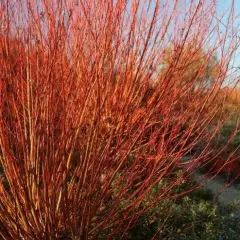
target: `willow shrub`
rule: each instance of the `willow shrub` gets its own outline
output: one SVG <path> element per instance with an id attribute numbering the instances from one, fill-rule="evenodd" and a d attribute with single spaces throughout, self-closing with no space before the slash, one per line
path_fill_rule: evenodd
<path id="1" fill-rule="evenodd" d="M 96 239 L 105 232 L 105 239 L 111 239 L 120 232 L 124 239 L 125 234 L 143 213 L 157 202 L 178 197 L 196 188 L 191 185 L 185 192 L 177 193 L 171 190 L 182 183 L 195 167 L 210 160 L 210 152 L 209 143 L 229 116 L 220 114 L 225 100 L 216 101 L 219 90 L 226 81 L 237 81 L 237 71 L 233 76 L 234 57 L 239 45 L 237 18 L 234 11 L 234 0 L 223 13 L 213 0 L 190 1 L 178 0 L 174 1 L 110 0 L 58 0 L 2 0 L 0 4 L 0 153 L 1 170 L 0 193 L 0 234 L 2 239 Z M 204 139 L 205 144 L 201 154 L 194 156 L 187 162 L 180 159 Z M 211 77 L 209 85 L 207 70 L 210 67 L 215 68 L 211 59 L 218 54 L 217 69 Z M 165 64 L 165 53 L 170 43 L 172 50 L 168 56 L 168 64 Z M 213 120 L 217 114 L 222 117 L 213 125 Z M 148 194 L 156 185 L 158 190 L 153 194 Z M 175 169 L 183 169 L 182 174 L 175 174 Z M 193 71 L 188 67 L 197 61 Z"/>

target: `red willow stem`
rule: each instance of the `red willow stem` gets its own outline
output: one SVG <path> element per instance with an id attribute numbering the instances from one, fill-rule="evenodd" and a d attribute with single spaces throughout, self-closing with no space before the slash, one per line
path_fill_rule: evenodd
<path id="1" fill-rule="evenodd" d="M 195 190 L 199 185 L 191 186 L 181 193 L 175 195 L 173 190 L 189 177 L 197 168 L 217 159 L 226 149 L 238 132 L 238 122 L 226 146 L 213 154 L 212 142 L 224 125 L 233 115 L 237 116 L 237 109 L 225 111 L 233 96 L 231 90 L 226 91 L 221 87 L 231 81 L 237 84 L 239 78 L 237 70 L 232 76 L 233 61 L 238 50 L 239 42 L 236 38 L 239 28 L 234 13 L 234 0 L 223 16 L 218 16 L 218 6 L 214 0 L 184 1 L 175 1 L 173 6 L 169 1 L 118 0 L 114 1 L 102 0 L 73 1 L 69 0 L 3 0 L 0 4 L 0 131 L 0 236 L 4 239 L 60 239 L 66 237 L 85 239 L 95 239 L 102 236 L 106 239 L 112 239 L 114 235 L 127 232 L 141 215 L 156 203 L 167 199 L 176 198 Z M 201 154 L 194 154 L 184 163 L 183 158 L 204 141 Z M 238 160 L 234 151 L 227 158 L 223 166 Z M 178 176 L 174 175 L 175 170 L 183 171 Z M 153 188 L 158 188 L 157 192 L 152 195 Z"/>

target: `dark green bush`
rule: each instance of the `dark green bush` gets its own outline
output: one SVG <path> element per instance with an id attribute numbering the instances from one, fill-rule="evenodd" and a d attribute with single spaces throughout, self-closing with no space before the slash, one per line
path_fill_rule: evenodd
<path id="1" fill-rule="evenodd" d="M 172 240 L 216 240 L 220 239 L 239 240 L 240 234 L 240 213 L 238 214 L 240 207 L 240 202 L 236 202 L 228 205 L 223 205 L 217 202 L 216 203 L 212 203 L 214 196 L 210 190 L 200 189 L 176 201 L 174 200 L 162 201 L 154 208 L 150 210 L 143 216 L 139 219 L 135 227 L 128 231 L 127 235 L 127 239 L 134 240 L 139 240 L 143 239 L 145 240 L 152 239 L 155 235 L 155 239 Z"/>

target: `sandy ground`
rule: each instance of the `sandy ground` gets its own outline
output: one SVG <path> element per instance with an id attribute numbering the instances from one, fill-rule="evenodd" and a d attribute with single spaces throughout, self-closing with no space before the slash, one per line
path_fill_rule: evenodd
<path id="1" fill-rule="evenodd" d="M 207 182 L 204 186 L 205 188 L 209 189 L 215 194 L 216 198 L 218 201 L 224 203 L 222 204 L 227 204 L 234 201 L 240 201 L 240 178 L 232 184 L 228 185 L 228 181 L 227 176 L 222 175 L 218 175 L 214 177 L 210 176 L 206 177 L 205 174 L 196 169 L 196 170 L 192 172 L 194 178 L 199 184 Z M 184 157 L 181 161 L 185 162 L 189 160 L 189 157 Z M 190 167 L 191 163 L 190 161 L 190 165 L 186 164 L 185 166 L 186 170 Z"/>
<path id="2" fill-rule="evenodd" d="M 210 189 L 217 197 L 217 199 L 221 202 L 225 204 L 229 203 L 233 201 L 240 201 L 240 183 L 239 181 L 234 183 L 229 186 L 227 186 L 227 181 L 226 177 L 218 176 L 217 176 L 211 180 L 211 177 L 205 177 L 205 180 L 203 181 L 209 180 L 209 182 L 203 187 Z M 199 172 L 195 172 L 194 175 L 194 177 L 197 182 L 201 182 L 202 179 L 204 175 Z"/>
<path id="3" fill-rule="evenodd" d="M 208 180 L 210 181 L 203 186 L 208 189 L 209 189 L 215 194 L 216 198 L 220 203 L 224 204 L 228 204 L 234 201 L 240 201 L 240 181 L 235 181 L 235 183 L 228 186 L 226 177 L 221 176 L 216 176 L 215 178 L 211 179 L 211 177 L 205 177 L 204 174 L 203 174 L 199 172 L 195 172 L 194 174 L 194 178 L 196 181 L 201 183 L 204 176 L 204 181 Z M 239 209 L 235 211 L 235 215 L 240 219 L 240 209 Z"/>

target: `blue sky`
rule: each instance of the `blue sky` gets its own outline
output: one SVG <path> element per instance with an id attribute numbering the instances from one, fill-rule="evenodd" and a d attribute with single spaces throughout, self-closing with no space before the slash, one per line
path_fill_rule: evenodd
<path id="1" fill-rule="evenodd" d="M 235 16 L 237 16 L 237 19 L 235 23 L 235 27 L 238 31 L 238 33 L 234 35 L 236 36 L 234 39 L 235 43 L 239 42 L 239 47 L 237 51 L 236 49 L 235 57 L 233 57 L 229 67 L 230 70 L 229 74 L 232 75 L 227 78 L 231 81 L 230 79 L 234 79 L 238 74 L 239 77 L 240 69 L 240 0 L 235 0 L 234 3 L 234 12 Z M 223 24 L 226 24 L 226 15 L 227 17 L 230 10 L 230 7 L 233 1 L 234 0 L 216 0 L 217 5 L 216 14 L 216 21 L 213 22 L 213 29 L 216 23 L 220 27 L 220 31 L 223 35 L 227 30 L 229 34 L 231 37 L 231 29 L 226 29 L 226 26 Z M 180 2 L 187 4 L 191 1 L 192 1 L 197 4 L 197 3 L 202 0 L 180 0 Z M 225 45 L 224 50 L 224 55 L 227 56 L 230 52 L 229 50 Z M 223 14 L 224 12 L 225 19 L 221 19 L 222 24 L 217 23 L 217 19 L 220 19 Z M 169 7 L 173 6 L 174 1 L 176 0 L 171 0 L 173 1 L 170 1 Z M 152 9 L 150 8 L 153 13 L 153 9 L 155 1 L 152 1 Z M 168 0 L 161 0 L 161 4 L 168 2 Z M 207 0 L 202 2 L 204 2 L 204 4 L 206 4 L 212 0 Z M 220 48 L 220 44 L 219 46 L 219 59 L 220 57 L 221 52 Z M 214 41 L 214 37 L 210 36 L 211 41 Z M 228 37 L 226 41 L 226 46 L 228 42 Z M 216 28 L 214 32 L 218 32 Z M 234 76 L 232 73 L 235 72 Z M 221 47 L 223 44 L 222 42 Z M 216 38 L 218 38 L 217 35 Z"/>
<path id="2" fill-rule="evenodd" d="M 235 0 L 235 15 L 238 17 L 236 22 L 236 26 L 235 26 L 239 31 L 238 37 L 240 43 L 240 0 Z M 218 10 L 217 14 L 220 14 L 228 9 L 232 1 L 233 0 L 218 0 Z M 236 56 L 232 64 L 233 64 L 232 67 L 234 67 L 234 71 L 237 71 L 235 77 L 239 75 L 240 67 L 240 46 L 239 48 L 236 52 Z"/>
<path id="3" fill-rule="evenodd" d="M 218 0 L 218 4 L 220 9 L 225 9 L 231 4 L 232 0 Z M 235 0 L 235 8 L 240 14 L 240 2 L 239 0 Z"/>

